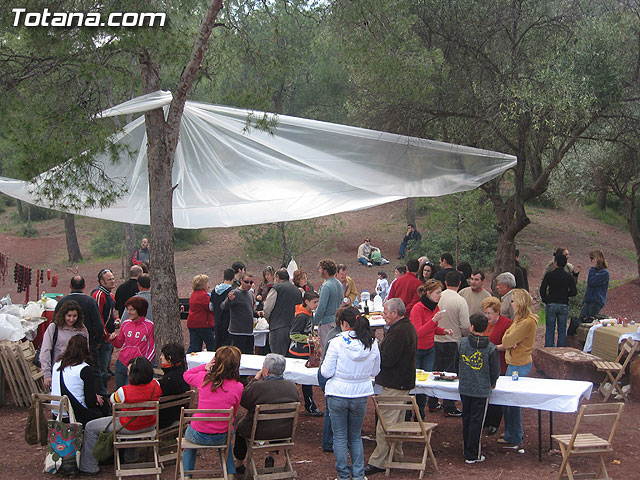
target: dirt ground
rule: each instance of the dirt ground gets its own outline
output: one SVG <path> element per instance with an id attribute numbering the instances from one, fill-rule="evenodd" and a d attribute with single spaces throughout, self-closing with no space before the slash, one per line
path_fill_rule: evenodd
<path id="1" fill-rule="evenodd" d="M 640 302 L 640 290 L 632 242 L 627 232 L 600 223 L 586 216 L 580 209 L 548 210 L 534 208 L 528 210 L 533 223 L 518 237 L 522 257 L 528 267 L 531 290 L 537 289 L 545 265 L 550 261 L 553 248 L 565 245 L 571 252 L 570 261 L 587 269 L 589 251 L 597 247 L 604 251 L 609 263 L 612 284 L 604 312 L 617 316 L 622 315 L 640 321 L 637 313 Z M 523 409 L 523 423 L 525 428 L 524 455 L 500 448 L 496 436 L 483 438 L 483 453 L 488 459 L 483 464 L 466 465 L 461 454 L 461 419 L 446 418 L 441 414 L 428 414 L 428 421 L 439 423 L 431 442 L 439 464 L 439 473 L 427 468 L 427 477 L 461 479 L 473 476 L 479 479 L 520 478 L 524 480 L 556 476 L 561 458 L 557 450 L 549 450 L 548 413 L 543 412 L 543 462 L 538 462 L 537 411 Z M 327 256 L 348 264 L 359 291 L 366 288 L 370 291 L 375 287 L 376 271 L 383 270 L 392 278 L 398 244 L 404 232 L 404 202 L 397 202 L 367 210 L 342 214 L 346 227 L 335 252 Z M 38 223 L 39 237 L 21 238 L 8 228 L 5 214 L 0 215 L 0 251 L 9 255 L 9 274 L 3 285 L 0 281 L 0 296 L 10 293 L 15 302 L 24 302 L 24 294 L 17 294 L 13 283 L 12 264 L 17 262 L 58 272 L 59 280 L 58 288 L 45 287 L 45 291 L 67 293 L 69 280 L 73 273 L 68 268 L 62 220 Z M 223 270 L 239 259 L 245 261 L 249 271 L 259 274 L 265 266 L 245 259 L 235 229 L 214 229 L 205 231 L 207 242 L 175 255 L 180 297 L 188 297 L 193 275 L 206 272 L 217 284 Z M 0 478 L 33 479 L 46 477 L 42 472 L 44 448 L 26 445 L 23 434 L 27 410 L 13 406 L 8 397 L 8 405 L 0 406 L 0 428 L 5 434 L 4 448 L 0 453 Z M 293 457 L 298 478 L 314 480 L 335 478 L 333 455 L 320 450 L 322 418 L 313 418 L 302 414 L 297 432 L 296 447 Z M 615 453 L 609 457 L 607 467 L 612 478 L 637 478 L 638 446 L 640 442 L 640 403 L 627 403 L 614 445 Z M 98 271 L 103 268 L 113 269 L 119 282 L 126 280 L 118 260 L 91 259 L 89 243 L 99 221 L 80 217 L 77 221 L 80 246 L 87 259 L 76 266 L 92 288 Z M 356 263 L 354 254 L 366 234 L 391 262 L 386 266 L 369 269 Z M 321 282 L 315 266 L 323 255 L 315 250 L 295 260 L 309 273 L 310 282 L 317 287 Z M 375 429 L 371 401 L 363 429 L 365 459 L 373 452 Z M 576 414 L 555 414 L 553 418 L 554 432 L 569 432 L 575 421 Z M 417 474 L 392 471 L 390 478 L 417 478 Z M 113 478 L 113 466 L 105 466 L 98 478 Z M 175 466 L 171 465 L 163 472 L 162 479 L 173 478 Z M 324 410 L 324 400 L 319 389 L 315 389 L 317 404 Z M 424 236 L 430 234 L 418 218 L 418 226 Z M 589 461 L 575 461 L 574 468 L 579 470 Z M 597 403 L 603 398 L 595 392 L 589 402 Z M 543 334 L 540 326 L 536 343 L 543 344 Z M 436 260 L 440 252 L 425 252 Z M 408 447 L 407 452 L 418 452 Z"/>

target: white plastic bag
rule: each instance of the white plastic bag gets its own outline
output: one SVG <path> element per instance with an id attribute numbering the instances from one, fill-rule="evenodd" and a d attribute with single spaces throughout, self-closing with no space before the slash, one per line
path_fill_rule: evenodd
<path id="1" fill-rule="evenodd" d="M 21 325 L 20 319 L 16 316 L 9 314 L 0 314 L 0 340 L 17 341 L 21 340 L 25 336 Z"/>
<path id="2" fill-rule="evenodd" d="M 298 266 L 296 261 L 292 258 L 289 263 L 287 267 L 287 271 L 289 275 L 290 280 L 293 281 L 293 276 L 294 272 L 298 270 Z"/>
<path id="3" fill-rule="evenodd" d="M 264 318 L 259 318 L 254 328 L 256 330 L 267 330 L 269 329 L 269 325 L 266 319 Z"/>
<path id="4" fill-rule="evenodd" d="M 42 303 L 38 302 L 29 302 L 25 308 L 23 315 L 25 318 L 42 317 L 44 310 Z"/>

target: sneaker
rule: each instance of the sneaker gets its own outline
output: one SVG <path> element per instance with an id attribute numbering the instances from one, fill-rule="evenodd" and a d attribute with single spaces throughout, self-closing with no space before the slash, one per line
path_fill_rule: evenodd
<path id="1" fill-rule="evenodd" d="M 396 258 L 399 260 L 406 258 L 403 256 L 405 255 L 400 255 Z"/>
<path id="2" fill-rule="evenodd" d="M 499 438 L 496 442 L 510 447 L 519 446 L 519 444 L 515 443 L 516 444 L 509 442 L 503 438 Z"/>
<path id="3" fill-rule="evenodd" d="M 315 407 L 315 406 L 308 409 L 305 409 L 306 413 L 311 416 L 316 417 L 320 417 L 324 416 L 324 413 Z"/>
<path id="4" fill-rule="evenodd" d="M 442 405 L 443 404 L 439 403 L 434 407 L 429 407 L 429 413 L 435 413 L 442 409 Z"/>
<path id="5" fill-rule="evenodd" d="M 489 426 L 487 429 L 487 435 L 490 436 L 495 434 L 496 432 L 497 434 L 497 427 L 493 426 Z"/>
<path id="6" fill-rule="evenodd" d="M 373 264 L 371 262 L 367 262 L 367 267 L 372 267 Z"/>
<path id="7" fill-rule="evenodd" d="M 382 265 L 391 263 L 389 261 L 389 260 L 383 258 L 381 261 L 381 263 Z"/>
<path id="8" fill-rule="evenodd" d="M 461 417 L 462 415 L 462 411 L 456 408 L 456 409 L 449 411 L 445 411 L 444 413 L 445 417 Z"/>
<path id="9" fill-rule="evenodd" d="M 472 464 L 479 463 L 485 461 L 485 456 L 481 454 L 480 458 L 471 460 L 467 459 L 465 461 L 466 464 Z"/>
<path id="10" fill-rule="evenodd" d="M 365 465 L 365 474 L 367 475 L 371 475 L 385 472 L 386 470 L 382 468 L 380 468 L 370 464 Z"/>

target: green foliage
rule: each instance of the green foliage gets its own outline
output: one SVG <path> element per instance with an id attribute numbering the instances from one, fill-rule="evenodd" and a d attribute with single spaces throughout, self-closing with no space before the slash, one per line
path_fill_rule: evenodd
<path id="1" fill-rule="evenodd" d="M 93 254 L 98 257 L 116 257 L 120 255 L 125 243 L 124 224 L 119 222 L 103 221 L 102 227 L 92 239 L 91 244 L 91 249 Z M 176 229 L 174 231 L 174 248 L 177 250 L 187 250 L 190 246 L 204 243 L 205 237 L 203 230 L 199 229 Z M 150 230 L 149 226 L 143 225 L 136 225 L 135 229 L 136 237 L 136 245 L 139 245 L 142 238 L 149 238 L 150 234 Z"/>
<path id="2" fill-rule="evenodd" d="M 441 253 L 448 252 L 455 256 L 456 250 L 456 237 L 459 237 L 459 261 L 467 260 L 474 268 L 486 268 L 492 263 L 496 252 L 497 236 L 495 225 L 496 221 L 491 207 L 480 190 L 469 192 L 454 194 L 431 199 L 427 198 L 416 199 L 416 214 L 427 216 L 426 225 L 422 221 L 418 227 L 423 236 L 422 241 L 418 244 L 411 245 L 408 254 L 412 256 L 420 256 L 425 254 L 432 258 L 438 258 Z"/>
<path id="3" fill-rule="evenodd" d="M 287 264 L 291 258 L 298 258 L 303 254 L 314 249 L 321 249 L 328 254 L 336 248 L 336 243 L 340 237 L 341 230 L 345 223 L 336 216 L 332 216 L 327 224 L 316 219 L 312 219 L 292 222 L 283 222 L 241 227 L 238 232 L 243 244 L 243 248 L 249 258 L 264 261 L 272 261 L 280 258 L 282 264 Z"/>
<path id="4" fill-rule="evenodd" d="M 616 209 L 608 209 L 604 210 L 600 209 L 596 203 L 592 203 L 585 206 L 586 211 L 593 217 L 604 223 L 626 230 L 628 227 L 628 223 L 625 214 Z"/>
<path id="5" fill-rule="evenodd" d="M 20 222 L 27 222 L 29 219 L 34 222 L 49 220 L 56 218 L 60 218 L 60 213 L 54 210 L 43 208 L 23 202 L 23 209 L 16 209 L 13 214 L 15 221 Z"/>

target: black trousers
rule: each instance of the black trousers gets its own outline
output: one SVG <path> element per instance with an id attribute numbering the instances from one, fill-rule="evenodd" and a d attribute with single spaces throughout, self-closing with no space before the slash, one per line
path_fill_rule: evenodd
<path id="1" fill-rule="evenodd" d="M 463 445 L 465 460 L 478 460 L 481 456 L 481 446 L 482 428 L 484 421 L 488 404 L 488 398 L 484 397 L 472 397 L 464 395 L 460 395 L 462 403 Z"/>
<path id="2" fill-rule="evenodd" d="M 446 342 L 442 343 L 435 343 L 435 355 L 433 367 L 433 371 L 439 371 L 456 372 L 455 367 L 455 360 L 457 355 L 458 345 L 456 342 Z M 443 407 L 445 411 L 450 412 L 456 409 L 455 401 L 451 400 L 443 400 Z M 428 406 L 431 410 L 436 407 L 438 403 L 438 399 L 434 397 L 429 397 L 428 402 Z"/>
<path id="3" fill-rule="evenodd" d="M 238 335 L 230 334 L 231 341 L 231 345 L 235 346 L 240 349 L 241 353 L 246 354 L 254 354 L 254 339 L 253 335 Z"/>
<path id="4" fill-rule="evenodd" d="M 488 407 L 486 416 L 485 421 L 485 427 L 489 427 L 492 426 L 496 428 L 500 426 L 502 420 L 503 412 L 503 407 L 500 405 L 496 405 L 490 404 Z"/>

